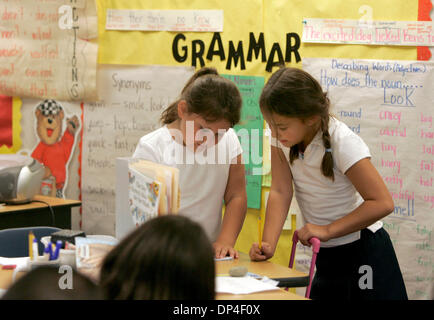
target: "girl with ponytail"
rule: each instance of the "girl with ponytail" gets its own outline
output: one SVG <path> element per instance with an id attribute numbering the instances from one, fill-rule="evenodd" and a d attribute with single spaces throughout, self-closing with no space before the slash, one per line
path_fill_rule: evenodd
<path id="1" fill-rule="evenodd" d="M 394 210 L 394 203 L 381 177 L 370 161 L 371 155 L 365 142 L 342 122 L 330 115 L 330 101 L 318 82 L 308 73 L 300 69 L 283 67 L 272 75 L 263 90 L 260 99 L 261 111 L 271 130 L 272 139 L 271 156 L 272 182 L 268 200 L 263 236 L 261 247 L 256 243 L 251 246 L 250 254 L 251 260 L 265 260 L 273 256 L 294 192 L 302 215 L 304 226 L 298 230 L 298 236 L 302 244 L 310 246 L 309 239 L 315 236 L 321 240 L 321 246 L 316 263 L 316 274 L 312 284 L 311 299 L 407 299 L 406 289 L 392 243 L 380 220 Z M 363 275 L 359 271 L 362 266 L 369 266 L 373 271 L 370 289 L 360 285 L 360 279 Z"/>
<path id="2" fill-rule="evenodd" d="M 241 95 L 234 83 L 218 74 L 215 68 L 201 68 L 187 82 L 182 90 L 178 99 L 168 106 L 161 116 L 162 127 L 142 137 L 137 146 L 132 158 L 138 158 L 178 168 L 180 173 L 179 184 L 181 197 L 179 213 L 188 217 L 202 226 L 213 245 L 216 259 L 231 256 L 238 259 L 239 253 L 233 248 L 244 221 L 247 208 L 247 200 L 244 164 L 241 159 L 242 151 L 238 138 L 232 127 L 239 122 L 242 104 Z M 223 219 L 222 214 L 223 201 L 226 207 Z"/>

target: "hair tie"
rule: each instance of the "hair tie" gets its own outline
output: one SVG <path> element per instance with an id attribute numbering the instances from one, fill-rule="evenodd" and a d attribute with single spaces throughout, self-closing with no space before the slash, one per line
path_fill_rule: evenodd
<path id="1" fill-rule="evenodd" d="M 332 150 L 331 148 L 327 148 L 326 147 L 325 152 L 330 152 L 331 154 Z"/>

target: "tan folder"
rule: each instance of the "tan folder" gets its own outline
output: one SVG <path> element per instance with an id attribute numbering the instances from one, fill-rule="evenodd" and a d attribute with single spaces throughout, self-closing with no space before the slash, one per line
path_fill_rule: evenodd
<path id="1" fill-rule="evenodd" d="M 177 214 L 179 210 L 180 201 L 179 178 L 179 169 L 145 160 L 138 159 L 131 161 L 130 166 L 150 178 L 160 183 L 161 186 L 160 191 L 159 215 L 172 214 Z"/>

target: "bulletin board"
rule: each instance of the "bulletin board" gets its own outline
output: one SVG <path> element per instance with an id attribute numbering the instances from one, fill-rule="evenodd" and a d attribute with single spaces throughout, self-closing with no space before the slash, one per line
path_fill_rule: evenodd
<path id="1" fill-rule="evenodd" d="M 158 127 L 158 117 L 166 105 L 176 97 L 188 77 L 200 66 L 212 66 L 229 78 L 244 77 L 256 80 L 254 90 L 258 91 L 280 64 L 303 68 L 305 59 L 321 64 L 333 59 L 392 61 L 430 60 L 429 49 L 412 46 L 302 43 L 303 18 L 344 19 L 360 20 L 370 13 L 374 20 L 391 21 L 406 21 L 429 20 L 430 1 L 398 0 L 391 5 L 385 1 L 299 0 L 283 1 L 243 0 L 239 1 L 219 0 L 144 1 L 134 0 L 76 1 L 81 9 L 72 12 L 81 16 L 73 26 L 83 26 L 77 23 L 87 21 L 88 33 L 74 33 L 74 28 L 66 29 L 70 37 L 76 37 L 76 50 L 66 45 L 67 69 L 68 80 L 64 80 L 68 89 L 75 81 L 83 98 L 56 96 L 66 107 L 70 115 L 77 115 L 80 120 L 80 132 L 76 134 L 77 145 L 68 164 L 69 182 L 65 190 L 65 197 L 83 199 L 82 211 L 73 215 L 73 226 L 94 234 L 114 234 L 115 226 L 114 187 L 115 157 L 131 156 L 140 137 Z M 385 228 L 390 234 L 398 255 L 410 299 L 434 299 L 431 231 L 434 223 L 432 214 L 425 213 L 422 220 L 412 221 L 385 220 Z M 160 29 L 164 12 L 158 15 L 153 11 L 150 30 L 107 30 L 107 9 L 140 10 L 210 10 L 221 12 L 223 19 L 222 31 L 211 31 L 212 23 L 219 14 L 203 17 L 199 13 L 189 12 L 203 23 L 203 30 L 189 31 L 181 30 L 169 31 Z M 22 107 L 15 110 L 10 124 L 1 123 L 1 133 L 7 127 L 11 128 L 9 137 L 14 136 L 12 143 L 0 145 L 0 152 L 32 151 L 38 142 L 34 109 L 41 99 L 49 98 L 44 86 L 36 86 L 36 96 L 19 97 L 23 102 Z M 264 165 L 262 179 L 251 179 L 259 194 L 250 205 L 236 248 L 247 253 L 252 243 L 257 241 L 257 218 L 265 214 L 265 195 L 269 190 L 269 147 L 265 134 L 260 144 Z M 8 8 L 10 15 L 0 17 L 3 41 L 0 47 L 0 61 L 5 62 L 14 47 L 19 51 L 24 30 L 22 18 L 30 8 L 24 7 L 24 12 Z M 283 231 L 272 262 L 288 264 L 292 232 L 300 223 L 299 217 L 289 215 L 288 230 Z M 359 123 L 342 115 L 344 111 L 358 112 L 361 107 L 363 115 L 369 115 L 368 104 L 349 110 L 339 105 L 335 111 L 340 119 L 355 128 L 378 127 L 378 113 Z M 0 67 L 0 94 L 7 94 L 12 87 L 7 81 L 13 71 L 16 84 L 17 65 L 7 62 Z M 88 50 L 80 64 L 74 64 L 73 54 Z M 62 52 L 61 48 L 47 44 L 52 57 Z M 42 5 L 38 8 L 42 22 L 50 17 Z M 49 37 L 49 30 L 42 28 L 35 37 Z M 64 10 L 57 18 L 64 17 L 64 24 L 68 25 L 68 9 Z M 428 197 L 434 196 L 434 188 L 427 185 L 424 189 Z M 38 52 L 50 56 L 49 51 L 44 51 L 42 42 L 37 42 Z M 421 111 L 420 120 L 432 116 L 432 111 Z M 434 175 L 430 172 L 424 172 L 423 179 L 429 183 Z M 8 1 L 0 0 L 0 12 L 5 12 Z M 51 76 L 48 63 L 45 72 L 38 71 L 40 76 Z M 423 159 L 428 165 L 433 158 L 428 152 Z M 304 256 L 299 256 L 300 265 L 308 265 Z M 392 174 L 382 176 L 389 177 L 388 187 L 392 187 L 393 167 Z M 254 126 L 262 129 L 265 123 L 261 120 Z M 368 144 L 372 150 L 378 147 L 368 140 Z M 374 164 L 381 170 L 379 157 Z M 399 161 L 398 156 L 386 161 Z M 427 141 L 426 150 L 433 147 Z M 70 78 L 70 74 L 84 76 Z M 408 254 L 410 250 L 416 252 L 414 256 Z M 57 6 L 66 4 L 59 0 Z M 340 102 L 337 95 L 333 101 Z M 432 84 L 432 78 L 425 80 Z"/>

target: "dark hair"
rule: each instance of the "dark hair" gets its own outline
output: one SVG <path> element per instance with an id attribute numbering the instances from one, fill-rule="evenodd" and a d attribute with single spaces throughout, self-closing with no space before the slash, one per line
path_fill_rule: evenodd
<path id="1" fill-rule="evenodd" d="M 205 121 L 212 122 L 223 119 L 226 120 L 233 126 L 239 122 L 242 103 L 240 92 L 233 82 L 219 75 L 216 69 L 206 67 L 199 70 L 190 78 L 181 92 L 180 98 L 168 106 L 162 113 L 160 120 L 163 124 L 169 124 L 178 119 L 178 114 L 177 107 L 180 100 L 184 100 L 187 102 L 188 112 L 200 115 Z"/>
<path id="2" fill-rule="evenodd" d="M 320 115 L 321 121 L 322 139 L 325 149 L 331 149 L 330 135 L 328 130 L 330 102 L 326 93 L 323 92 L 320 84 L 309 73 L 297 68 L 282 67 L 272 75 L 263 89 L 260 99 L 260 108 L 263 113 L 275 113 L 282 116 L 298 118 L 304 120 L 315 115 Z M 324 176 L 328 177 L 334 180 L 333 165 L 333 158 L 331 152 L 325 152 L 322 161 L 321 170 Z M 291 147 L 290 152 L 290 160 L 291 164 L 298 157 L 300 146 L 296 145 Z"/>
<path id="3" fill-rule="evenodd" d="M 212 245 L 201 226 L 184 216 L 169 215 L 154 218 L 140 226 L 120 242 L 106 257 L 103 262 L 100 278 L 100 283 L 108 299 L 180 300 L 185 299 L 215 299 L 215 269 Z"/>
<path id="4" fill-rule="evenodd" d="M 71 268 L 72 276 L 71 280 L 72 288 L 61 288 L 59 283 L 63 282 L 61 278 L 67 274 L 59 273 L 59 267 L 45 266 L 41 266 L 32 270 L 16 281 L 6 292 L 1 300 L 101 300 L 103 297 L 102 291 L 98 286 L 85 276 L 77 272 Z"/>

